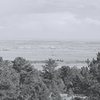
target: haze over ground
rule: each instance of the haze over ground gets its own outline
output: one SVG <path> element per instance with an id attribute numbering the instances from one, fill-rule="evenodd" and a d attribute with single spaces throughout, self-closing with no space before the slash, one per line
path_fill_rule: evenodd
<path id="1" fill-rule="evenodd" d="M 0 40 L 18 40 L 16 39 L 27 40 L 31 39 L 40 40 L 99 40 L 100 38 L 100 0 L 0 0 Z"/>

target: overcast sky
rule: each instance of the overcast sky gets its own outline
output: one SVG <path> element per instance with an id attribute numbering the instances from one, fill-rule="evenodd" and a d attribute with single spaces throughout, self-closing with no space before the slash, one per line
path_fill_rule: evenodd
<path id="1" fill-rule="evenodd" d="M 100 38 L 100 0 L 0 0 L 0 39 L 22 39 L 49 40 L 99 40 Z"/>

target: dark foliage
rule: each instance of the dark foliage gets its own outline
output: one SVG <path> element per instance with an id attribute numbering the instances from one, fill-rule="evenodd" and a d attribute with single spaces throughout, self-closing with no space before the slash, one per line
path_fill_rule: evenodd
<path id="1" fill-rule="evenodd" d="M 48 97 L 49 97 L 48 94 L 49 96 L 49 91 L 39 75 L 39 71 L 35 69 L 34 68 L 29 62 L 29 61 L 26 60 L 20 57 L 16 57 L 18 58 L 15 58 L 15 60 L 11 62 L 12 61 L 3 61 L 1 58 L 0 63 L 0 100 L 49 100 Z"/>
<path id="2" fill-rule="evenodd" d="M 55 60 L 51 59 L 49 59 L 43 67 L 43 71 L 39 71 L 36 69 L 34 67 L 30 62 L 21 57 L 17 57 L 14 61 L 3 60 L 1 56 L 0 59 L 0 100 L 50 100 L 51 97 L 52 99 L 53 100 L 61 100 L 60 92 L 61 93 L 67 93 L 71 95 L 82 95 L 83 97 L 85 96 L 88 98 L 85 100 L 99 100 L 100 98 L 100 53 L 98 53 L 97 56 L 97 58 L 92 60 L 92 61 L 87 60 L 87 65 L 88 66 L 79 68 L 75 67 L 63 66 L 61 68 L 57 69 L 57 64 Z M 76 100 L 84 100 L 86 99 L 79 98 L 77 97 L 73 99 Z"/>

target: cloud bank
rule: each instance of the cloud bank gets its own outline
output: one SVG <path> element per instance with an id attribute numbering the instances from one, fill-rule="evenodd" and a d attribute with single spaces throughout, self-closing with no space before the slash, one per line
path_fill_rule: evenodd
<path id="1" fill-rule="evenodd" d="M 0 0 L 0 39 L 40 39 L 44 40 L 48 39 L 53 40 L 89 40 L 87 39 L 94 40 L 99 40 L 100 38 L 100 33 L 99 35 L 100 29 L 100 9 L 99 4 L 100 6 L 100 0 Z"/>

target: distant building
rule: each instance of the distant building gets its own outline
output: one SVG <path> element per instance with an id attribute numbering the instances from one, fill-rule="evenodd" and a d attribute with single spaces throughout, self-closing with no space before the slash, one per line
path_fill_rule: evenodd
<path id="1" fill-rule="evenodd" d="M 87 97 L 86 96 L 76 95 L 62 94 L 60 94 L 61 98 L 61 100 L 71 100 L 75 98 L 81 98 L 79 99 L 85 100 Z M 55 97 L 53 93 L 51 92 L 49 96 L 50 100 L 55 100 Z"/>
<path id="2" fill-rule="evenodd" d="M 52 100 L 62 100 L 61 96 L 60 95 L 53 92 L 51 92 L 49 96 L 49 99 Z"/>
<path id="3" fill-rule="evenodd" d="M 60 95 L 62 99 L 63 100 L 71 100 L 77 97 L 78 98 L 82 99 L 83 100 L 84 100 L 88 97 L 84 96 L 78 95 L 70 95 L 70 96 L 67 94 L 60 94 Z"/>
<path id="4" fill-rule="evenodd" d="M 72 98 L 72 96 L 68 96 L 68 94 L 60 94 L 60 95 L 62 99 L 63 100 L 71 100 Z"/>

